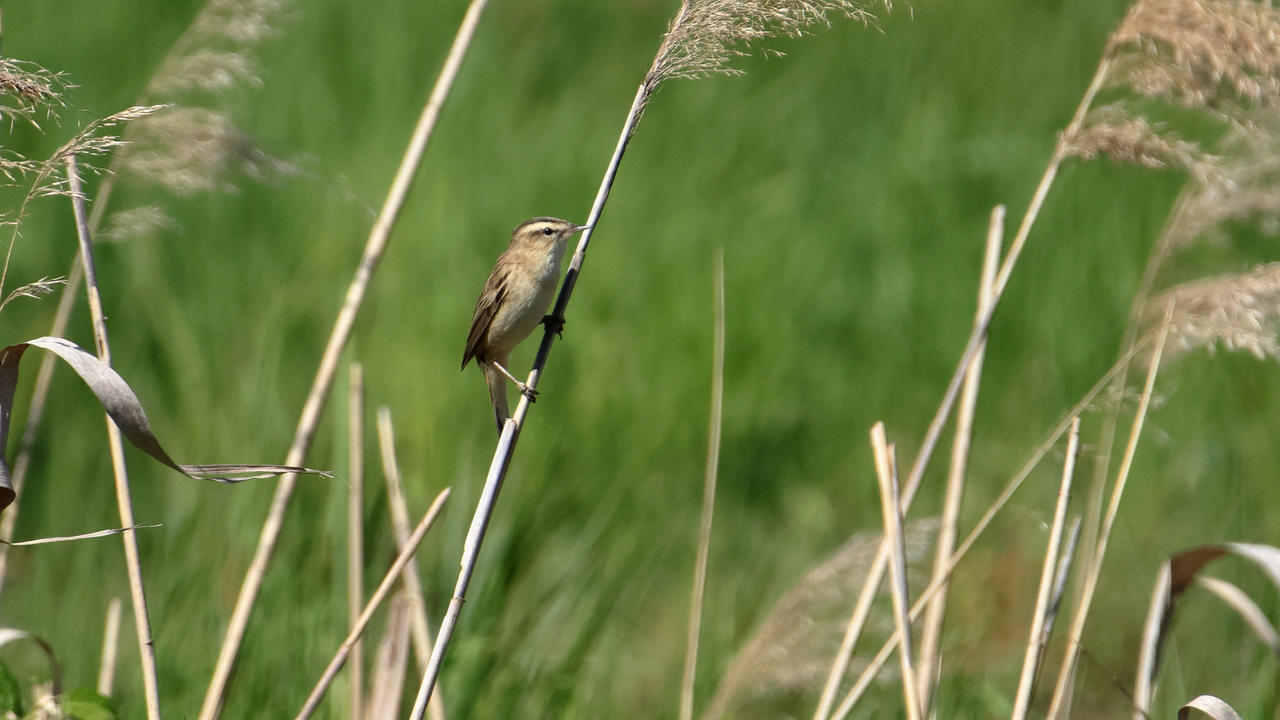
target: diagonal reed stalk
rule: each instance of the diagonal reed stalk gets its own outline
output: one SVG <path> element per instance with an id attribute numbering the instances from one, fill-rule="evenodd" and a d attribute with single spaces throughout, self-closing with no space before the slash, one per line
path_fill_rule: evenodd
<path id="1" fill-rule="evenodd" d="M 852 0 L 778 0 L 772 3 L 743 0 L 684 0 L 633 99 L 590 212 L 550 315 L 562 320 L 584 263 L 586 251 L 602 214 L 625 151 L 646 106 L 661 83 L 670 78 L 695 78 L 717 73 L 735 74 L 726 64 L 747 42 L 781 33 L 799 35 L 805 26 L 826 20 L 827 12 L 837 12 L 866 21 L 871 15 Z M 410 718 L 420 720 L 431 695 L 461 611 L 483 540 L 531 402 L 527 395 L 522 395 L 513 416 L 504 424 L 467 536 L 453 595 L 443 620 L 428 668 L 422 679 Z M 535 391 L 556 335 L 548 323 L 525 384 Z"/>
<path id="2" fill-rule="evenodd" d="M 301 464 L 309 450 L 343 350 L 350 336 L 355 320 L 408 194 L 441 110 L 456 78 L 488 0 L 471 0 L 434 87 L 423 109 L 382 208 L 372 228 L 360 261 L 336 319 L 300 417 L 293 442 L 286 456 L 300 461 L 286 464 Z M 297 481 L 297 475 L 286 475 L 279 481 L 268 515 L 263 524 L 258 545 L 244 580 L 220 650 L 216 666 L 199 715 L 199 720 L 213 720 L 218 717 L 225 702 L 232 671 L 255 603 L 280 536 L 284 517 Z"/>
<path id="3" fill-rule="evenodd" d="M 980 346 L 966 373 L 958 411 L 933 571 L 935 580 L 940 575 L 946 560 L 954 550 L 968 461 L 973 422 L 984 358 L 985 341 Z M 919 659 L 920 697 L 922 709 L 927 714 L 936 692 L 935 680 L 941 676 L 941 661 L 938 653 L 945 614 L 948 586 L 944 584 L 942 589 L 930 604 L 923 625 Z M 976 322 L 992 303 L 992 288 L 1003 239 L 1005 207 L 996 205 L 991 214 L 979 287 Z"/>
<path id="4" fill-rule="evenodd" d="M 419 544 L 433 525 L 449 496 L 450 489 L 446 488 L 439 493 L 378 586 L 320 678 L 295 720 L 305 720 L 314 713 L 328 688 L 356 645 L 373 614 L 380 607 L 403 570 L 410 562 Z"/>
<path id="5" fill-rule="evenodd" d="M 421 720 L 439 674 L 440 667 L 457 623 L 476 562 L 499 492 L 512 458 L 519 433 L 530 408 L 528 395 L 521 395 L 515 413 L 505 423 L 487 475 L 485 484 L 465 541 L 459 572 L 450 604 L 442 621 L 428 666 L 423 676 L 411 715 L 412 720 Z M 624 152 L 650 91 L 642 84 L 637 92 L 586 223 L 588 229 L 583 231 L 552 312 L 553 317 L 563 317 L 585 256 L 585 251 L 603 210 Z M 526 383 L 530 388 L 535 389 L 548 357 L 555 333 L 549 329 L 544 334 Z"/>
<path id="6" fill-rule="evenodd" d="M 107 415 L 106 422 L 111 454 L 119 515 L 123 529 L 122 535 L 141 664 L 148 720 L 157 720 L 161 717 L 155 655 L 136 534 L 127 469 L 124 456 L 123 437 L 113 421 Z M 105 319 L 96 275 L 90 230 L 85 207 L 85 199 L 76 161 L 74 155 L 67 158 L 66 169 L 78 237 L 81 263 L 85 271 L 85 282 L 98 357 L 110 366 L 111 357 Z"/>
<path id="7" fill-rule="evenodd" d="M 697 658 L 714 509 L 722 424 L 724 353 L 725 343 L 725 301 L 723 245 L 717 249 L 714 280 L 714 344 L 708 445 L 704 481 L 703 503 L 692 588 L 686 654 L 681 688 L 679 716 L 680 720 L 692 720 Z"/>
<path id="8" fill-rule="evenodd" d="M 895 624 L 898 636 L 903 639 L 899 644 L 902 683 L 907 720 L 921 720 L 922 709 L 913 651 L 906 571 L 906 558 L 894 446 L 887 444 L 883 422 L 877 422 L 870 431 L 871 442 L 873 446 L 876 472 L 880 493 L 884 532 L 890 551 L 890 583 Z"/>
<path id="9" fill-rule="evenodd" d="M 1092 557 L 1087 568 L 1081 597 L 1076 609 L 1050 707 L 1046 717 L 1051 720 L 1060 716 L 1069 700 L 1069 690 L 1075 670 L 1085 626 L 1099 579 L 1103 560 L 1133 462 L 1134 457 L 1149 406 L 1171 322 L 1173 307 L 1171 302 L 1167 307 L 1163 323 L 1150 359 L 1145 385 L 1133 421 L 1128 441 L 1116 478 L 1109 503 Z"/>
<path id="10" fill-rule="evenodd" d="M 1011 720 L 1025 720 L 1029 709 L 1033 685 L 1048 637 L 1046 628 L 1051 595 L 1054 585 L 1054 571 L 1058 561 L 1076 462 L 1079 451 L 1079 437 L 1080 421 L 1078 417 L 1073 419 L 1069 433 L 1067 449 L 1058 498 L 1045 555 L 1025 656 Z"/>
<path id="11" fill-rule="evenodd" d="M 363 605 L 364 548 L 363 505 L 364 426 L 363 419 L 365 403 L 363 369 L 361 363 L 354 362 L 349 369 L 348 420 L 348 439 L 349 473 L 347 541 L 348 619 L 353 629 L 356 625 Z M 362 720 L 364 708 L 364 675 L 361 643 L 358 638 L 352 647 L 348 675 L 349 720 Z"/>
<path id="12" fill-rule="evenodd" d="M 410 533 L 409 514 L 394 444 L 394 428 L 390 409 L 383 405 L 377 411 L 377 429 L 382 465 L 387 487 L 387 501 L 397 545 L 402 550 L 407 544 Z M 409 563 L 403 573 L 414 654 L 420 670 L 425 672 L 432 649 L 431 632 L 421 580 L 415 563 Z M 428 712 L 431 720 L 446 720 L 442 692 L 436 692 L 428 706 Z"/>

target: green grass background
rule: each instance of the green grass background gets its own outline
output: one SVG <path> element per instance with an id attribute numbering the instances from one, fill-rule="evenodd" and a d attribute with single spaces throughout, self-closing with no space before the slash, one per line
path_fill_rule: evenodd
<path id="1" fill-rule="evenodd" d="M 843 20 L 734 63 L 744 77 L 669 82 L 653 100 L 628 151 L 515 458 L 442 681 L 451 718 L 662 717 L 675 715 L 701 491 L 710 385 L 713 256 L 724 246 L 728 312 L 724 439 L 696 698 L 705 706 L 734 653 L 778 597 L 849 535 L 878 527 L 879 511 L 866 430 L 883 419 L 904 463 L 912 457 L 968 334 L 988 213 L 1004 202 L 1015 226 L 1125 4 L 996 1 L 897 5 L 878 30 Z M 233 191 L 184 197 L 125 181 L 112 206 L 162 205 L 181 227 L 98 250 L 116 365 L 139 393 L 162 439 L 181 462 L 280 462 L 367 231 L 465 6 L 459 2 L 291 3 L 260 52 L 263 83 L 212 99 L 268 152 L 300 162 L 303 176 L 269 184 L 233 177 Z M 390 406 L 415 514 L 445 485 L 454 488 L 449 510 L 419 552 L 434 620 L 441 614 L 494 441 L 481 374 L 456 370 L 474 298 L 511 228 L 533 214 L 584 219 L 630 100 L 676 3 L 494 0 L 479 30 L 346 354 L 365 363 L 369 404 Z M 972 522 L 1048 428 L 1112 363 L 1144 260 L 1183 178 L 1101 162 L 1065 166 L 994 322 L 974 444 L 966 523 Z M 1090 624 L 1077 707 L 1081 715 L 1123 713 L 1147 594 L 1162 558 L 1191 544 L 1228 540 L 1278 543 L 1276 368 L 1246 356 L 1194 354 L 1163 374 Z M 167 715 L 194 717 L 274 486 L 271 481 L 227 488 L 188 481 L 132 453 L 136 516 L 164 525 L 140 535 Z M 292 716 L 345 632 L 343 380 L 308 464 L 340 470 L 337 480 L 303 479 L 241 656 L 225 718 Z M 16 126 L 5 145 L 41 157 L 90 119 L 129 106 L 202 3 L 196 1 L 72 2 L 5 4 L 4 53 L 69 73 L 69 108 L 41 134 Z M 1053 462 L 1039 469 L 968 563 L 948 624 L 942 716 L 996 715 L 1010 703 L 1058 474 Z M 13 551 L 0 622 L 40 634 L 57 648 L 72 686 L 93 684 L 107 598 L 128 593 L 118 540 Z M 64 535 L 118 524 L 101 416 L 88 391 L 60 370 L 16 536 Z M 1275 665 L 1228 613 L 1202 598 L 1180 620 L 1163 678 L 1166 706 L 1214 690 L 1251 716 L 1275 711 Z M 20 282 L 65 272 L 76 246 L 65 200 L 40 200 L 16 245 L 11 276 Z M 394 554 L 376 464 L 369 462 L 366 553 L 370 589 Z M 1203 253 L 1190 275 L 1242 269 L 1274 255 L 1264 238 Z M 117 694 L 123 718 L 143 715 L 135 646 L 127 613 Z M 53 299 L 6 308 L 6 343 L 47 333 Z M 1276 596 L 1246 568 L 1224 568 L 1274 610 Z M 931 473 L 914 515 L 937 512 L 942 477 Z M 891 686 L 869 700 L 865 716 L 899 712 Z M 91 346 L 86 312 L 78 310 L 70 337 Z M 321 715 L 345 716 L 341 681 Z M 1097 415 L 1086 419 L 1085 443 L 1097 438 Z"/>

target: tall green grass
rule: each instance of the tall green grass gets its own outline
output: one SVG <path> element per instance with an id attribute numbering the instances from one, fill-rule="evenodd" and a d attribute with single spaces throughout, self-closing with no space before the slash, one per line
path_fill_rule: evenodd
<path id="1" fill-rule="evenodd" d="M 775 43 L 787 56 L 741 59 L 745 77 L 668 83 L 653 101 L 627 156 L 518 453 L 441 683 L 452 717 L 645 717 L 675 715 L 699 509 L 712 336 L 711 258 L 725 246 L 727 329 L 723 445 L 695 706 L 704 708 L 729 661 L 774 600 L 852 533 L 879 527 L 878 502 L 866 429 L 882 418 L 907 459 L 949 377 L 970 325 L 987 215 L 997 202 L 1019 215 L 1125 4 L 992 3 L 897 6 L 876 31 L 843 21 L 803 39 Z M 116 365 L 133 383 L 166 443 L 182 458 L 279 461 L 362 240 L 463 6 L 391 1 L 369 7 L 319 0 L 292 6 L 262 51 L 263 84 L 215 98 L 267 151 L 297 161 L 304 174 L 273 185 L 235 178 L 236 191 L 183 197 L 125 182 L 112 204 L 161 204 L 182 227 L 98 251 Z M 455 371 L 471 305 L 510 228 L 529 215 L 584 216 L 626 106 L 675 3 L 494 3 L 445 113 L 348 353 L 364 363 L 369 403 L 391 405 L 414 514 L 448 484 L 452 505 L 419 554 L 435 618 L 448 600 L 461 542 L 493 441 L 480 374 Z M 1113 361 L 1144 261 L 1182 178 L 1100 162 L 1066 165 L 993 323 L 972 454 L 968 523 L 1046 429 Z M 1186 356 L 1163 372 L 1086 636 L 1078 717 L 1126 706 L 1110 675 L 1129 678 L 1150 581 L 1163 558 L 1185 546 L 1227 539 L 1277 543 L 1278 378 L 1272 365 L 1229 354 Z M 207 487 L 140 463 L 134 468 L 135 514 L 165 526 L 141 536 L 166 711 L 175 718 L 196 712 L 272 486 Z M 310 478 L 301 483 L 241 658 L 225 717 L 279 717 L 295 711 L 345 632 L 345 486 Z M 945 637 L 941 715 L 993 714 L 1011 700 L 1057 475 L 1042 467 L 962 570 Z M 72 110 L 39 134 L 17 126 L 11 145 L 37 157 L 87 120 L 128 106 L 201 2 L 6 7 L 4 52 L 70 73 Z M 108 540 L 14 552 L 0 620 L 50 639 L 72 678 L 93 678 L 107 596 L 127 592 L 118 543 Z M 115 522 L 106 443 L 86 391 L 60 374 L 16 534 L 22 538 L 107 527 Z M 1188 687 L 1234 683 L 1246 715 L 1274 706 L 1273 674 L 1239 670 L 1263 664 L 1224 613 L 1221 634 L 1198 636 L 1184 655 L 1175 636 L 1168 672 Z M 24 227 L 10 274 L 21 282 L 65 272 L 75 246 L 65 202 L 47 200 Z M 382 498 L 368 498 L 367 570 L 371 586 L 395 554 Z M 345 468 L 341 400 L 333 401 L 310 466 Z M 43 334 L 53 307 L 49 300 L 6 309 L 6 342 Z M 126 625 L 118 695 L 126 718 L 142 714 L 141 686 Z M 1263 242 L 1211 251 L 1218 266 L 1243 268 L 1268 250 Z M 901 705 L 893 687 L 864 706 L 870 717 Z M 923 507 L 939 507 L 942 472 L 926 480 Z M 80 309 L 69 336 L 89 344 L 87 314 Z M 344 709 L 339 686 L 325 708 L 332 718 Z"/>

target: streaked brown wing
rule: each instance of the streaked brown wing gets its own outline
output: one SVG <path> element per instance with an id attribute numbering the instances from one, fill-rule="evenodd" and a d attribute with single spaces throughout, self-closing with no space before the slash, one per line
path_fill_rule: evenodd
<path id="1" fill-rule="evenodd" d="M 499 264 L 490 276 L 478 300 L 469 331 L 461 367 L 465 368 L 469 360 L 474 357 L 494 318 L 505 296 L 508 270 L 503 264 Z"/>

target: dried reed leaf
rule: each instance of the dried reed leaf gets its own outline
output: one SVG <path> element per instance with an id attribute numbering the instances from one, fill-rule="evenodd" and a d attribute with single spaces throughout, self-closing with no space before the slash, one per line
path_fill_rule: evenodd
<path id="1" fill-rule="evenodd" d="M 800 37 L 806 28 L 818 24 L 829 24 L 828 15 L 840 14 L 867 24 L 875 20 L 867 5 L 859 0 L 685 0 L 667 32 L 645 80 L 646 87 L 651 91 L 668 78 L 696 78 L 716 74 L 739 74 L 727 64 L 735 57 L 746 55 L 747 44 L 760 39 L 779 36 Z"/>
<path id="2" fill-rule="evenodd" d="M 329 477 L 329 473 L 301 467 L 272 465 L 181 465 L 175 462 L 162 447 L 152 431 L 144 410 L 133 391 L 119 374 L 96 357 L 63 338 L 43 337 L 0 349 L 0 448 L 6 444 L 20 361 L 28 347 L 35 347 L 52 352 L 67 363 L 92 390 L 105 410 L 129 441 L 159 462 L 191 478 L 233 483 L 250 479 L 288 474 L 316 474 Z M 15 500 L 15 493 L 10 483 L 7 463 L 0 461 L 0 512 Z"/>
<path id="3" fill-rule="evenodd" d="M 1189 720 L 1191 710 L 1198 710 L 1217 720 L 1242 720 L 1240 715 L 1227 703 L 1214 695 L 1200 695 L 1183 706 L 1178 712 L 1178 720 Z"/>
<path id="4" fill-rule="evenodd" d="M 1158 321 L 1169 303 L 1173 304 L 1170 355 L 1204 347 L 1212 353 L 1218 344 L 1229 350 L 1247 351 L 1259 359 L 1272 358 L 1280 359 L 1280 263 L 1270 263 L 1243 273 L 1218 276 L 1189 282 L 1172 288 L 1154 297 L 1147 305 L 1146 319 L 1149 324 Z"/>
<path id="5" fill-rule="evenodd" d="M 1178 600 L 1206 566 L 1224 556 L 1233 555 L 1249 560 L 1262 570 L 1276 587 L 1280 589 L 1280 548 L 1264 545 L 1241 543 L 1228 543 L 1199 546 L 1174 555 L 1162 565 L 1152 594 L 1141 643 L 1134 694 L 1135 720 L 1141 720 L 1150 706 L 1164 642 L 1168 634 Z"/>
<path id="6" fill-rule="evenodd" d="M 235 185 L 224 180 L 233 170 L 257 179 L 295 175 L 299 170 L 292 164 L 273 157 L 259 149 L 252 139 L 241 131 L 222 113 L 199 108 L 179 107 L 134 124 L 130 137 L 131 147 L 122 160 L 122 170 L 142 180 L 164 186 L 181 195 L 217 189 L 235 191 Z"/>
<path id="7" fill-rule="evenodd" d="M 1195 584 L 1214 594 L 1237 613 L 1259 640 L 1263 642 L 1275 655 L 1280 656 L 1280 635 L 1260 607 L 1238 586 L 1223 580 L 1206 576 L 1197 576 Z"/>
<path id="8" fill-rule="evenodd" d="M 813 706 L 823 688 L 832 659 L 839 649 L 849 611 L 880 548 L 880 533 L 855 535 L 819 565 L 813 568 L 775 605 L 752 636 L 736 654 L 704 716 L 704 720 L 732 717 L 740 719 L 781 717 L 793 712 L 796 705 Z M 937 519 L 917 520 L 905 526 L 908 572 L 911 582 L 928 580 L 927 561 L 938 526 Z M 874 647 L 894 633 L 891 609 L 881 606 L 868 623 L 867 631 Z M 866 666 L 866 659 L 853 658 L 848 671 L 858 673 Z M 896 674 L 886 670 L 880 679 L 893 679 Z M 878 593 L 887 599 L 887 588 Z"/>
<path id="9" fill-rule="evenodd" d="M 1234 0 L 1139 0 L 1111 36 L 1108 49 L 1116 64 L 1108 79 L 1112 85 L 1124 85 L 1143 95 L 1164 98 L 1182 106 L 1204 108 L 1228 115 L 1252 109 L 1280 107 L 1280 12 L 1262 3 Z"/>
<path id="10" fill-rule="evenodd" d="M 31 546 L 69 542 L 104 537 L 121 533 L 127 530 L 161 527 L 157 522 L 148 524 L 137 524 L 124 528 L 112 528 L 69 536 L 53 536 L 24 541 L 14 542 L 0 539 L 0 544 L 16 547 Z"/>

